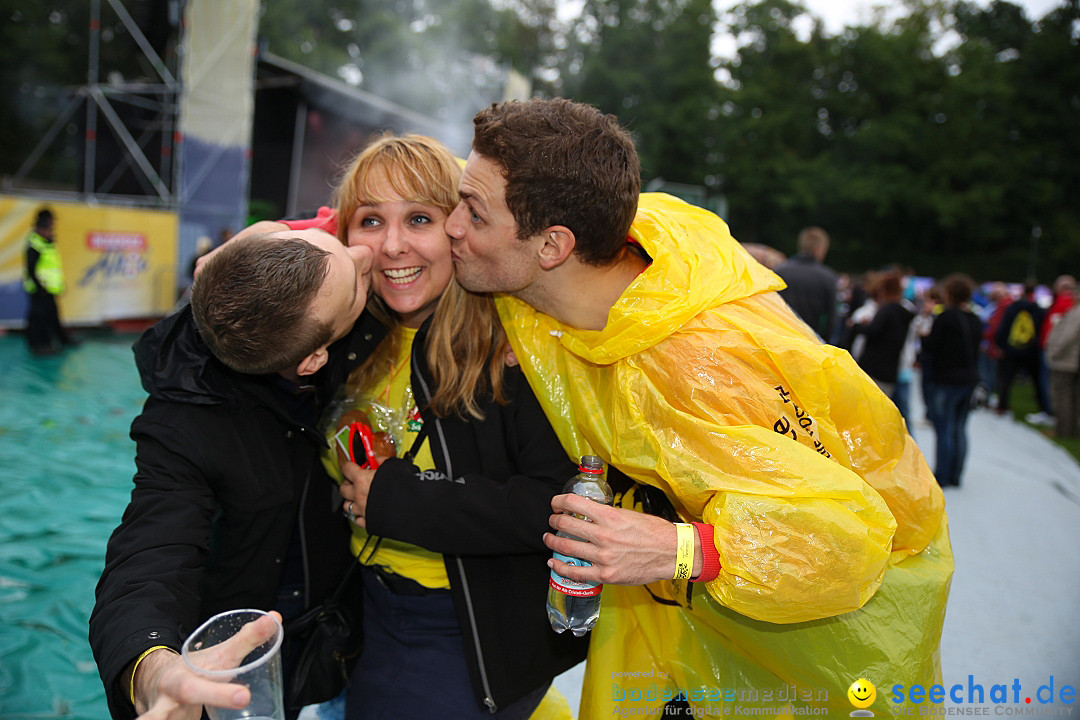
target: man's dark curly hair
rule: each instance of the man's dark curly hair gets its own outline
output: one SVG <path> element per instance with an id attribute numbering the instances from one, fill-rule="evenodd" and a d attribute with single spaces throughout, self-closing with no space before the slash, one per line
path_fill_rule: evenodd
<path id="1" fill-rule="evenodd" d="M 536 99 L 495 104 L 475 115 L 473 151 L 499 165 L 506 180 L 506 203 L 518 226 L 518 239 L 526 239 L 553 225 L 564 225 L 576 235 L 576 253 L 586 264 L 602 266 L 613 262 L 626 244 L 626 237 L 635 215 L 641 186 L 639 159 L 631 137 L 613 115 L 605 115 L 592 106 L 564 99 Z"/>

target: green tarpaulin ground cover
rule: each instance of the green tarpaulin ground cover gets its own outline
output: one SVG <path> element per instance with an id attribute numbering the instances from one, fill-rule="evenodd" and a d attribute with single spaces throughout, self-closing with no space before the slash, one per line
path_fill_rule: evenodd
<path id="1" fill-rule="evenodd" d="M 38 358 L 28 354 L 23 336 L 12 334 L 0 337 L 0 718 L 71 718 L 101 720 L 108 717 L 104 694 L 87 640 L 87 622 L 94 603 L 94 588 L 103 566 L 105 546 L 128 501 L 134 469 L 134 444 L 128 436 L 129 426 L 146 398 L 137 378 L 131 346 L 137 336 L 102 333 L 57 356 Z"/>

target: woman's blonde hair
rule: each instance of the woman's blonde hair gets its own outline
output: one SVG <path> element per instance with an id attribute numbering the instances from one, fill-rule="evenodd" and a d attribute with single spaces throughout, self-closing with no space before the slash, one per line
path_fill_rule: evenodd
<path id="1" fill-rule="evenodd" d="M 452 278 L 438 301 L 428 334 L 427 363 L 434 377 L 436 390 L 430 406 L 437 416 L 444 417 L 454 414 L 483 419 L 477 396 L 487 390 L 500 405 L 507 402 L 502 387 L 507 341 L 491 295 L 467 292 Z M 334 192 L 339 239 L 347 245 L 350 220 L 360 205 L 388 201 L 384 191 L 388 188 L 403 199 L 438 208 L 448 216 L 458 204 L 457 187 L 461 172 L 460 164 L 443 145 L 431 138 L 413 134 L 399 136 L 384 134 L 373 141 L 350 162 Z M 354 388 L 367 389 L 397 355 L 396 333 L 392 332 L 373 355 L 351 374 L 348 383 Z M 401 320 L 379 297 L 373 295 L 367 308 L 393 331 Z"/>

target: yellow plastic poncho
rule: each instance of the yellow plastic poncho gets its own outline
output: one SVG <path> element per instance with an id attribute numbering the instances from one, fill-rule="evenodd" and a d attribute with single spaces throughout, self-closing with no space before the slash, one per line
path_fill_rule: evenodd
<path id="1" fill-rule="evenodd" d="M 519 361 L 569 455 L 595 454 L 639 482 L 662 489 L 683 517 L 713 524 L 722 571 L 706 588 L 670 581 L 644 586 L 605 586 L 599 623 L 593 631 L 579 718 L 650 714 L 681 690 L 694 707 L 721 714 L 752 708 L 767 716 L 850 713 L 847 688 L 861 677 L 879 688 L 872 710 L 889 713 L 892 685 L 940 682 L 939 643 L 953 565 L 942 492 L 894 406 L 843 350 L 822 344 L 776 293 L 783 281 L 748 256 L 718 217 L 664 194 L 643 194 L 631 234 L 654 260 L 616 302 L 602 331 L 585 331 L 566 326 L 511 297 L 498 297 L 498 310 Z"/>

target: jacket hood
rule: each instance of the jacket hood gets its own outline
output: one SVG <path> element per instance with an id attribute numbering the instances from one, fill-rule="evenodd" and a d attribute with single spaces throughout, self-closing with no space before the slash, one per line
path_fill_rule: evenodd
<path id="1" fill-rule="evenodd" d="M 135 344 L 133 349 L 143 388 L 156 399 L 195 404 L 220 404 L 236 398 L 235 385 L 231 377 L 238 374 L 224 366 L 214 358 L 200 336 L 192 316 L 189 305 L 165 318 L 145 332 Z"/>
<path id="2" fill-rule="evenodd" d="M 664 193 L 646 193 L 641 195 L 630 235 L 652 258 L 652 263 L 630 285 L 611 309 L 605 328 L 598 331 L 577 329 L 552 320 L 566 349 L 584 359 L 597 364 L 609 364 L 653 346 L 671 335 L 704 310 L 761 293 L 783 289 L 785 285 L 779 277 L 756 261 L 731 235 L 726 223 L 714 214 Z M 508 311 L 502 317 L 539 314 L 529 306 L 513 298 L 499 296 L 500 305 L 506 302 Z"/>

